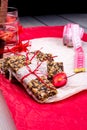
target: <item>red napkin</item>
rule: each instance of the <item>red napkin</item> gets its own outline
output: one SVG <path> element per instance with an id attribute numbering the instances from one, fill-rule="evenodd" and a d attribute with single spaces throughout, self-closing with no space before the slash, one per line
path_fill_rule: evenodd
<path id="1" fill-rule="evenodd" d="M 69 98 L 59 102 L 48 104 L 40 104 L 38 103 L 28 95 L 23 86 L 18 83 L 14 82 L 14 83 L 11 82 L 2 75 L 0 75 L 0 88 L 2 91 L 6 100 L 8 106 L 10 110 L 16 126 L 17 128 L 17 130 L 78 130 L 86 130 L 87 128 L 87 92 L 85 91 L 79 93 Z M 24 28 L 20 28 L 20 38 L 23 40 L 38 38 L 43 37 L 58 37 L 62 38 L 63 30 L 63 26 L 55 26 L 51 27 L 50 26 L 46 27 L 40 27 Z M 83 39 L 85 41 L 87 41 L 87 34 L 84 34 Z"/>

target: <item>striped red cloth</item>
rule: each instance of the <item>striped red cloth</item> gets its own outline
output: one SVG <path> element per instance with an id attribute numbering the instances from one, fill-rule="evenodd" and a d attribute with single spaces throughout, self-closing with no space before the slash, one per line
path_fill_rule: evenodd
<path id="1" fill-rule="evenodd" d="M 87 130 L 87 92 L 85 91 L 84 91 L 73 96 L 65 100 L 58 102 L 50 104 L 40 104 L 33 100 L 25 91 L 20 84 L 16 83 L 12 83 L 7 79 L 4 76 L 0 75 L 0 89 L 1 89 L 3 93 L 9 108 L 12 114 L 12 116 L 16 125 L 17 129 L 18 130 L 78 130 Z M 63 30 L 64 26 L 47 26 L 45 27 L 40 27 L 22 28 L 20 26 L 20 39 L 23 40 L 38 38 L 45 37 L 57 37 L 62 38 L 63 34 Z M 82 39 L 83 41 L 87 41 L 87 35 L 85 32 Z"/>

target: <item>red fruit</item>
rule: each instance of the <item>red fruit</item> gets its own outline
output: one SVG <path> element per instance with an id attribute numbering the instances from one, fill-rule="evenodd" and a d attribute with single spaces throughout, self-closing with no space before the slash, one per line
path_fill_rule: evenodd
<path id="1" fill-rule="evenodd" d="M 12 40 L 12 39 L 14 36 L 13 32 L 4 32 L 4 34 L 2 38 L 3 40 L 7 42 Z"/>
<path id="2" fill-rule="evenodd" d="M 14 16 L 7 16 L 6 21 L 7 22 L 14 22 L 16 19 L 16 17 Z"/>
<path id="3" fill-rule="evenodd" d="M 62 72 L 60 73 L 59 73 L 55 75 L 54 74 L 53 81 L 52 82 L 55 87 L 60 87 L 64 86 L 67 82 L 67 77 L 66 73 Z"/>

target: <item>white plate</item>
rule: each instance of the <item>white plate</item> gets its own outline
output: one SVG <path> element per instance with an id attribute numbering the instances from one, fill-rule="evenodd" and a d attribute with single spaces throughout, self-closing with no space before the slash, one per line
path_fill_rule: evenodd
<path id="1" fill-rule="evenodd" d="M 64 66 L 64 70 L 67 75 L 68 76 L 72 75 L 74 72 L 74 50 L 73 48 L 69 48 L 63 45 L 63 43 L 62 39 L 56 38 L 52 38 L 46 37 L 48 38 L 41 38 L 30 40 L 31 46 L 30 52 L 31 51 L 38 50 L 42 50 L 40 51 L 47 53 L 51 53 L 55 56 L 59 56 L 54 59 L 54 60 L 60 62 L 60 61 L 63 62 Z M 54 102 L 62 100 L 75 94 L 86 89 L 87 89 L 87 71 L 85 72 L 82 72 L 77 74 L 73 76 L 68 78 L 68 82 L 67 82 L 66 86 L 56 89 L 58 90 L 58 94 L 53 98 L 50 99 L 46 102 Z M 87 69 L 87 43 L 83 42 L 85 43 L 81 43 L 83 44 L 83 47 L 85 55 L 85 61 L 86 65 L 85 63 L 86 71 Z"/>

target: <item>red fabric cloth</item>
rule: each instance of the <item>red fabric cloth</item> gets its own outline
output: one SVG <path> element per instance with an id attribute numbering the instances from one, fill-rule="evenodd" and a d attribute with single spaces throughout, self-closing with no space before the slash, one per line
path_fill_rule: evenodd
<path id="1" fill-rule="evenodd" d="M 59 102 L 48 104 L 40 104 L 38 103 L 30 97 L 24 89 L 23 86 L 18 83 L 14 82 L 14 83 L 11 82 L 2 75 L 0 75 L 0 88 L 2 91 L 6 100 L 7 104 L 8 105 L 13 117 L 15 123 L 17 128 L 17 130 L 78 130 L 87 130 L 87 92 L 85 91 L 79 93 L 69 98 Z M 23 40 L 38 38 L 43 37 L 58 37 L 62 38 L 63 30 L 63 26 L 55 26 L 51 27 L 40 27 L 24 28 L 20 28 L 22 32 L 19 37 Z M 87 41 L 87 34 L 85 33 L 82 39 L 85 41 Z"/>
<path id="2" fill-rule="evenodd" d="M 20 25 L 19 32 L 23 32 L 21 33 L 20 34 L 20 39 L 23 40 L 32 39 L 46 37 L 57 37 L 62 38 L 63 36 L 63 32 L 64 26 L 42 26 L 36 27 L 24 28 L 23 29 Z M 87 42 L 87 34 L 85 31 L 82 38 L 83 41 Z"/>
<path id="3" fill-rule="evenodd" d="M 63 34 L 63 30 L 64 26 L 42 26 L 36 27 L 26 28 L 22 28 L 20 25 L 19 31 L 20 35 L 20 39 L 23 40 L 32 39 L 46 37 L 57 37 L 61 38 Z M 23 33 L 20 33 L 21 32 Z"/>

